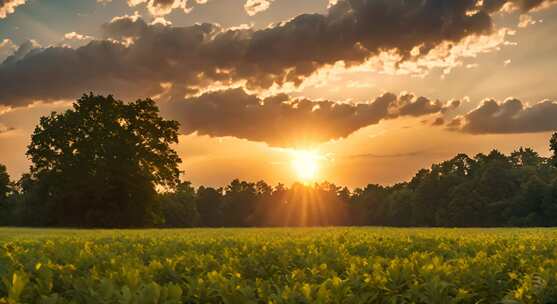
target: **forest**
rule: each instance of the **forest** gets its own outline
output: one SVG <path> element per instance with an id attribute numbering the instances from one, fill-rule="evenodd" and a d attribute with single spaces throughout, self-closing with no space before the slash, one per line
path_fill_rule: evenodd
<path id="1" fill-rule="evenodd" d="M 113 98 L 88 94 L 78 100 L 70 110 L 42 118 L 31 139 L 27 154 L 32 162 L 31 170 L 17 181 L 10 180 L 5 166 L 0 166 L 0 225 L 10 226 L 107 227 L 219 227 L 340 226 L 462 227 L 557 226 L 557 133 L 553 134 L 549 143 L 553 156 L 546 158 L 529 148 L 520 148 L 507 155 L 496 150 L 471 157 L 463 154 L 421 170 L 409 181 L 387 186 L 370 184 L 363 188 L 351 189 L 330 183 L 271 185 L 263 181 L 254 182 L 234 180 L 222 188 L 201 186 L 196 188 L 189 182 L 181 181 L 178 166 L 180 159 L 171 147 L 178 139 L 178 122 L 162 119 L 154 102 L 147 99 L 127 104 Z"/>

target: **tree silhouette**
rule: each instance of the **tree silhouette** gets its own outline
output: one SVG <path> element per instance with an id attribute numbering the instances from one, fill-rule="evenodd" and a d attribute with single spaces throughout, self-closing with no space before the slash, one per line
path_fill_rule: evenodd
<path id="1" fill-rule="evenodd" d="M 0 204 L 5 203 L 12 189 L 11 186 L 10 178 L 7 172 L 7 168 L 4 165 L 0 164 Z"/>
<path id="2" fill-rule="evenodd" d="M 201 225 L 211 227 L 217 227 L 224 226 L 224 223 L 222 209 L 223 206 L 222 189 L 216 189 L 209 187 L 204 187 L 202 186 L 198 188 L 196 195 L 196 206 L 200 217 Z"/>
<path id="3" fill-rule="evenodd" d="M 554 166 L 557 166 L 557 133 L 554 133 L 551 138 L 550 143 L 550 149 L 553 153 L 553 157 L 552 157 Z"/>
<path id="4" fill-rule="evenodd" d="M 12 186 L 10 180 L 6 167 L 0 163 L 0 223 L 8 221 L 9 217 L 10 210 L 10 206 L 8 204 L 8 198 L 12 190 Z"/>
<path id="5" fill-rule="evenodd" d="M 225 194 L 223 199 L 224 203 L 223 208 L 223 212 L 226 216 L 226 224 L 229 226 L 250 226 L 250 215 L 255 211 L 257 200 L 257 193 L 255 184 L 235 179 L 225 188 Z"/>
<path id="6" fill-rule="evenodd" d="M 32 141 L 28 148 L 27 154 L 32 161 L 31 176 L 40 183 L 48 183 L 47 195 L 44 199 L 49 211 L 49 220 L 51 225 L 123 227 L 151 225 L 159 221 L 156 186 L 174 187 L 178 183 L 180 158 L 170 145 L 177 142 L 178 122 L 162 119 L 154 102 L 150 99 L 142 100 L 127 104 L 110 96 L 97 96 L 90 94 L 82 97 L 73 104 L 73 108 L 61 114 L 53 113 L 49 116 L 42 117 L 32 136 Z"/>
<path id="7" fill-rule="evenodd" d="M 198 226 L 200 220 L 195 201 L 195 189 L 192 187 L 190 182 L 183 182 L 178 185 L 175 191 L 161 194 L 161 208 L 164 218 L 164 226 L 169 227 L 191 227 Z"/>

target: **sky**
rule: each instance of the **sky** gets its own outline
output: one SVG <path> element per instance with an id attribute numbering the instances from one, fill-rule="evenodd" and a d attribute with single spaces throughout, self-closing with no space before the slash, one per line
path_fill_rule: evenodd
<path id="1" fill-rule="evenodd" d="M 353 188 L 375 183 L 387 185 L 407 180 L 419 170 L 464 152 L 472 156 L 495 149 L 508 153 L 522 146 L 533 148 L 545 157 L 549 155 L 548 142 L 552 131 L 557 130 L 557 1 L 551 0 L 107 0 L 0 0 L 0 159 L 14 179 L 28 171 L 30 164 L 24 152 L 40 116 L 65 110 L 84 93 L 111 94 L 127 102 L 146 97 L 156 101 L 164 117 L 181 123 L 179 143 L 175 147 L 182 159 L 183 178 L 197 185 L 223 186 L 235 178 L 290 184 L 301 179 L 299 161 L 310 162 L 302 170 L 316 171 L 311 181 L 328 181 Z"/>

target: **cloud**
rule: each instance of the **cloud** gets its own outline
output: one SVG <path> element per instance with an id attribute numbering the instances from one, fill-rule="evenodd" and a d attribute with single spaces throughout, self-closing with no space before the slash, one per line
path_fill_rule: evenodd
<path id="1" fill-rule="evenodd" d="M 151 23 L 151 25 L 155 25 L 158 24 L 166 26 L 171 26 L 172 24 L 172 22 L 168 20 L 163 17 L 156 17 Z"/>
<path id="2" fill-rule="evenodd" d="M 7 39 L 0 40 L 0 62 L 2 62 L 9 56 L 13 54 L 13 53 L 17 48 L 17 46 L 13 43 L 11 39 Z"/>
<path id="3" fill-rule="evenodd" d="M 0 134 L 15 130 L 15 128 L 11 127 L 4 126 L 0 125 Z"/>
<path id="4" fill-rule="evenodd" d="M 136 15 L 116 18 L 102 27 L 104 40 L 95 40 L 79 48 L 53 47 L 34 50 L 24 57 L 0 65 L 0 102 L 6 105 L 24 105 L 38 99 L 45 101 L 76 97 L 85 91 L 92 90 L 101 93 L 113 93 L 124 98 L 152 96 L 163 93 L 165 89 L 161 84 L 172 84 L 173 97 L 182 98 L 187 94 L 200 92 L 216 83 L 223 85 L 240 84 L 253 91 L 288 85 L 298 86 L 322 68 L 329 67 L 341 62 L 347 67 L 358 66 L 386 51 L 396 54 L 397 60 L 393 64 L 393 69 L 428 58 L 427 66 L 436 66 L 429 57 L 440 45 L 445 47 L 477 37 L 491 36 L 494 32 L 490 10 L 482 8 L 488 1 L 469 0 L 451 1 L 428 0 L 418 1 L 386 0 L 343 0 L 330 7 L 326 14 L 302 14 L 292 19 L 264 29 L 243 28 L 227 29 L 207 23 L 184 27 L 175 27 L 162 24 L 148 24 Z M 130 4 L 145 3 L 159 9 L 176 6 L 177 1 L 129 0 Z M 532 6 L 513 1 L 526 8 Z M 459 50 L 457 54 L 466 54 L 465 50 Z M 546 3 L 538 1 L 538 6 Z"/>
<path id="5" fill-rule="evenodd" d="M 26 55 L 40 53 L 42 50 L 40 44 L 34 40 L 27 40 L 18 47 L 16 48 L 14 52 L 5 59 L 0 67 L 9 65 L 14 64 L 19 61 L 25 58 Z"/>
<path id="6" fill-rule="evenodd" d="M 477 108 L 464 115 L 455 118 L 446 126 L 451 130 L 474 134 L 495 134 L 544 132 L 557 130 L 557 102 L 549 100 L 545 100 L 530 106 L 515 98 L 510 98 L 501 103 L 491 99 L 484 100 L 482 104 Z"/>
<path id="7" fill-rule="evenodd" d="M 543 19 L 539 19 L 535 20 L 531 15 L 525 14 L 521 14 L 519 17 L 519 22 L 517 26 L 520 28 L 526 28 L 530 26 L 531 25 L 533 25 L 544 22 L 543 21 Z"/>
<path id="8" fill-rule="evenodd" d="M 445 123 L 445 121 L 443 117 L 438 117 L 430 124 L 433 126 L 437 126 L 444 125 Z"/>
<path id="9" fill-rule="evenodd" d="M 301 98 L 293 98 L 285 94 L 279 94 L 264 98 L 249 94 L 239 88 L 206 93 L 200 96 L 161 104 L 161 111 L 165 116 L 180 121 L 182 133 L 189 134 L 194 133 L 216 137 L 232 136 L 253 141 L 265 142 L 270 145 L 283 147 L 302 146 L 343 138 L 362 128 L 376 124 L 385 119 L 393 119 L 403 116 L 417 117 L 442 112 L 445 106 L 440 102 L 406 93 L 399 96 L 389 93 L 384 94 L 367 103 L 342 103 L 326 100 L 313 100 Z"/>
<path id="10" fill-rule="evenodd" d="M 37 102 L 31 105 L 25 107 L 11 108 L 4 109 L 4 111 L 0 111 L 0 130 L 3 129 L 9 131 L 20 130 L 24 131 L 20 134 L 27 134 L 24 136 L 28 136 L 33 131 L 41 117 L 49 114 L 54 111 L 63 111 L 71 107 L 71 102 L 65 101 L 61 101 L 53 103 L 45 103 Z"/>
<path id="11" fill-rule="evenodd" d="M 533 10 L 537 10 L 548 7 L 557 3 L 557 0 L 482 0 L 480 5 L 481 9 L 484 9 L 491 12 L 498 11 L 505 11 L 507 12 L 511 11 L 518 10 L 522 12 L 527 12 Z"/>
<path id="12" fill-rule="evenodd" d="M 14 13 L 16 8 L 17 7 L 21 5 L 25 4 L 26 0 L 0 0 L 0 19 L 4 19 L 5 18 L 10 14 Z"/>
<path id="13" fill-rule="evenodd" d="M 65 40 L 76 40 L 80 41 L 94 39 L 94 37 L 82 34 L 80 34 L 74 31 L 75 32 L 70 32 L 65 34 L 64 37 Z"/>
<path id="14" fill-rule="evenodd" d="M 268 9 L 270 6 L 273 0 L 247 0 L 244 5 L 244 8 L 246 12 L 249 16 L 253 16 Z"/>
<path id="15" fill-rule="evenodd" d="M 337 4 L 338 0 L 328 0 L 328 3 L 327 8 L 329 8 Z"/>
<path id="16" fill-rule="evenodd" d="M 146 5 L 147 10 L 154 16 L 161 17 L 169 14 L 175 9 L 179 9 L 188 14 L 192 9 L 192 5 L 191 7 L 188 0 L 127 0 L 129 6 L 134 7 L 142 4 Z M 200 4 L 205 4 L 209 0 L 195 0 L 195 3 Z"/>

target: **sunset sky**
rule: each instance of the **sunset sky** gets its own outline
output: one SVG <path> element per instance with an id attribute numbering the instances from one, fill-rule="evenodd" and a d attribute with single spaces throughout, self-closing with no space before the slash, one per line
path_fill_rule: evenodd
<path id="1" fill-rule="evenodd" d="M 463 152 L 472 156 L 495 148 L 507 153 L 521 146 L 530 146 L 545 156 L 549 155 L 548 143 L 551 132 L 557 130 L 557 0 L 132 0 L 0 0 L 0 163 L 4 163 L 15 180 L 30 167 L 24 152 L 39 118 L 53 111 L 64 111 L 83 93 L 112 94 L 125 101 L 148 97 L 157 101 L 163 116 L 181 122 L 180 142 L 176 147 L 183 161 L 184 178 L 198 185 L 221 186 L 236 178 L 289 184 L 300 179 L 324 180 L 356 188 L 371 183 L 390 184 L 409 179 L 416 171 Z"/>

